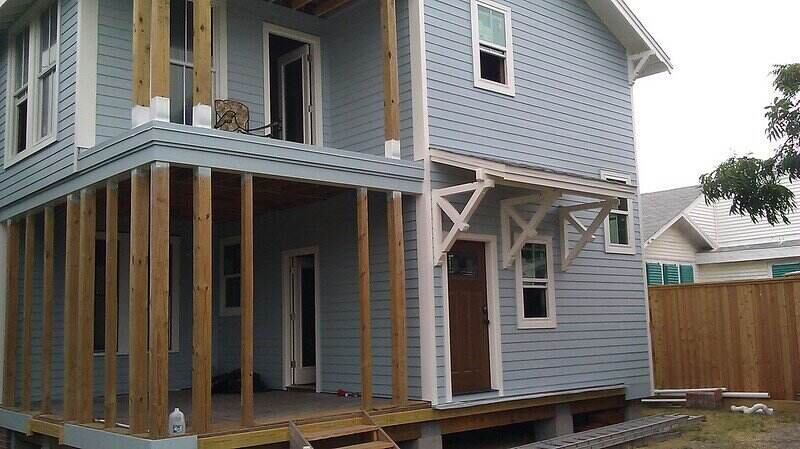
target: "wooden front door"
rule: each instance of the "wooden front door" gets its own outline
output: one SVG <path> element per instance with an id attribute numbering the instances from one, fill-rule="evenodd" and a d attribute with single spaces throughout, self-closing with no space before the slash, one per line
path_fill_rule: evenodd
<path id="1" fill-rule="evenodd" d="M 453 394 L 461 394 L 483 392 L 491 390 L 491 376 L 489 351 L 488 314 L 485 242 L 459 241 L 454 244 L 447 257 L 449 301 L 451 377 Z"/>

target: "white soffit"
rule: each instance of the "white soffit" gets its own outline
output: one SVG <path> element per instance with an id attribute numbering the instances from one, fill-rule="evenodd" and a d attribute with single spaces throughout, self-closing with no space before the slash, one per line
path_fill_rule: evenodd
<path id="1" fill-rule="evenodd" d="M 668 55 L 647 30 L 624 0 L 586 0 L 586 2 L 626 49 L 629 55 L 636 55 L 650 51 L 654 52 L 655 58 L 651 57 L 639 73 L 639 77 L 649 76 L 666 71 L 671 72 L 673 68 Z"/>

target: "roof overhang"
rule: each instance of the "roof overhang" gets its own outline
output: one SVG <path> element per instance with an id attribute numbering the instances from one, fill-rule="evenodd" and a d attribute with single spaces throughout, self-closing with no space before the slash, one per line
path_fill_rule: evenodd
<path id="1" fill-rule="evenodd" d="M 564 193 L 599 199 L 620 198 L 632 199 L 636 196 L 637 190 L 636 186 L 616 183 L 594 178 L 580 176 L 527 166 L 514 165 L 472 156 L 468 156 L 439 149 L 430 149 L 431 161 L 484 174 L 500 184 L 536 190 L 549 189 L 560 191 Z"/>
<path id="2" fill-rule="evenodd" d="M 4 31 L 9 29 L 28 9 L 36 3 L 36 0 L 0 0 L 0 31 Z"/>
<path id="3" fill-rule="evenodd" d="M 800 257 L 800 246 L 783 246 L 785 247 L 765 248 L 753 248 L 734 251 L 724 251 L 700 253 L 696 254 L 696 264 L 710 264 L 754 261 L 775 259 Z"/>
<path id="4" fill-rule="evenodd" d="M 600 19 L 625 48 L 629 56 L 637 59 L 636 63 L 640 62 L 642 56 L 648 56 L 642 66 L 635 70 L 631 82 L 635 79 L 664 72 L 671 72 L 673 68 L 668 55 L 648 31 L 624 0 L 586 0 L 587 4 L 591 7 Z"/>
<path id="5" fill-rule="evenodd" d="M 681 213 L 675 217 L 645 242 L 645 246 L 648 246 L 662 235 L 668 229 L 675 227 L 692 242 L 699 251 L 712 250 L 717 247 L 716 243 L 685 213 Z"/>

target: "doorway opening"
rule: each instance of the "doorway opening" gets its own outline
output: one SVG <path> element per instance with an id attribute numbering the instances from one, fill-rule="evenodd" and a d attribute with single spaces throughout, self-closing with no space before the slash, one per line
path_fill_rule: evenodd
<path id="1" fill-rule="evenodd" d="M 319 139 L 317 122 L 321 115 L 317 106 L 319 98 L 319 86 L 316 72 L 318 59 L 316 54 L 318 46 L 313 39 L 289 30 L 284 30 L 269 25 L 266 34 L 265 51 L 268 108 L 266 112 L 268 121 L 275 124 L 271 129 L 271 137 L 292 142 L 316 145 Z"/>
<path id="2" fill-rule="evenodd" d="M 285 361 L 284 382 L 287 388 L 300 388 L 318 391 L 319 329 L 319 266 L 316 248 L 303 250 L 289 251 L 284 253 L 284 343 Z"/>

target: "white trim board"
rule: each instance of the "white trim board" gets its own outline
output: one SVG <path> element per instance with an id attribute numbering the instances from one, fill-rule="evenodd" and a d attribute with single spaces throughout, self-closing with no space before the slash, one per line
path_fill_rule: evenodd
<path id="1" fill-rule="evenodd" d="M 504 387 L 502 357 L 501 324 L 500 308 L 498 246 L 496 235 L 463 233 L 459 235 L 459 240 L 481 242 L 485 243 L 486 261 L 486 274 L 487 303 L 489 318 L 489 348 L 491 379 L 491 388 L 498 392 L 498 396 L 502 397 L 504 393 Z M 449 301 L 448 271 L 446 263 L 441 264 L 443 305 L 445 380 L 445 402 L 453 402 L 450 339 Z"/>
<path id="2" fill-rule="evenodd" d="M 292 282 L 290 263 L 291 259 L 298 256 L 309 255 L 314 255 L 315 283 L 315 347 L 316 355 L 315 390 L 317 394 L 321 392 L 322 379 L 321 324 L 322 319 L 320 306 L 321 302 L 320 259 L 318 246 L 309 247 L 286 250 L 282 251 L 281 256 L 282 325 L 283 329 L 281 336 L 283 352 L 282 358 L 283 388 L 292 386 L 291 360 L 292 356 L 291 349 L 291 334 L 293 330 L 289 314 L 292 299 L 290 286 Z"/>
<path id="3" fill-rule="evenodd" d="M 313 111 L 314 123 L 312 144 L 319 147 L 324 145 L 323 109 L 322 105 L 323 101 L 322 91 L 323 87 L 322 78 L 322 48 L 320 38 L 314 35 L 287 28 L 264 21 L 263 29 L 264 93 L 264 110 L 265 124 L 271 123 L 270 69 L 269 64 L 270 59 L 269 42 L 270 34 L 288 38 L 308 44 L 311 48 L 311 66 L 314 87 L 313 98 Z"/>
<path id="4" fill-rule="evenodd" d="M 697 253 L 696 258 L 696 265 L 736 262 L 755 261 L 796 257 L 800 257 L 800 246 L 788 246 L 790 247 L 768 248 L 750 249 L 735 251 Z"/>
<path id="5" fill-rule="evenodd" d="M 74 141 L 78 151 L 95 146 L 96 138 L 97 75 L 98 39 L 98 19 L 99 11 L 98 0 L 79 0 L 78 5 L 79 10 L 77 21 L 78 36 L 76 72 L 75 113 L 75 132 Z"/>

